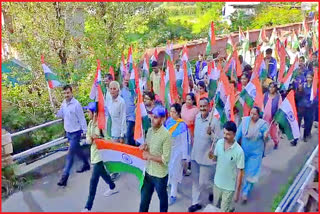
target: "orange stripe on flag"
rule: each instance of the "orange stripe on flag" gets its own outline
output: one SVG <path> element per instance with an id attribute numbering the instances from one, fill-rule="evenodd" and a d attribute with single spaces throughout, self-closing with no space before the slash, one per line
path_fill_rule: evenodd
<path id="1" fill-rule="evenodd" d="M 115 143 L 114 142 L 103 139 L 96 139 L 95 142 L 96 145 L 99 150 L 106 149 L 117 151 L 133 155 L 141 159 L 144 159 L 142 153 L 144 152 L 137 147 L 125 144 Z"/>
<path id="2" fill-rule="evenodd" d="M 295 103 L 294 90 L 291 90 L 288 94 L 286 98 L 287 98 L 291 106 L 295 117 L 298 122 L 297 112 Z"/>

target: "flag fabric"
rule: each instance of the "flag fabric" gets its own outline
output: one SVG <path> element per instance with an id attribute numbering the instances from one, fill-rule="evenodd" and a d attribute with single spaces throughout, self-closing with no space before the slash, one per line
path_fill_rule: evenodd
<path id="1" fill-rule="evenodd" d="M 276 41 L 278 37 L 276 28 L 273 28 L 272 34 L 271 34 L 269 42 L 269 44 L 274 50 L 274 47 L 276 43 Z"/>
<path id="2" fill-rule="evenodd" d="M 131 73 L 131 72 L 133 68 L 133 59 L 132 52 L 132 48 L 131 45 L 128 51 L 127 66 L 127 72 Z"/>
<path id="3" fill-rule="evenodd" d="M 182 51 L 181 59 L 182 65 L 183 67 L 183 62 L 185 61 L 187 66 L 188 76 L 192 75 L 192 68 L 190 63 L 188 59 L 188 53 L 187 48 L 185 45 Z"/>
<path id="4" fill-rule="evenodd" d="M 300 136 L 300 132 L 298 122 L 297 114 L 294 95 L 294 91 L 292 89 L 288 94 L 286 98 L 284 99 L 274 117 L 274 119 L 279 125 L 287 136 L 288 140 L 298 139 Z"/>
<path id="5" fill-rule="evenodd" d="M 268 41 L 267 37 L 266 36 L 265 28 L 262 28 L 260 31 L 259 36 L 257 41 L 257 45 L 258 43 L 259 45 L 263 43 Z"/>
<path id="6" fill-rule="evenodd" d="M 310 97 L 310 101 L 313 101 L 317 95 L 318 89 L 318 68 L 314 68 L 314 74 L 312 87 Z"/>
<path id="7" fill-rule="evenodd" d="M 319 51 L 317 50 L 319 49 L 318 46 L 319 46 L 318 42 L 319 42 L 317 38 L 315 33 L 313 33 L 312 38 L 312 48 L 313 52 Z"/>
<path id="8" fill-rule="evenodd" d="M 158 58 L 158 54 L 157 49 L 156 47 L 153 55 L 152 55 L 150 59 L 152 67 L 153 66 L 155 66 L 156 62 L 157 64 Z"/>
<path id="9" fill-rule="evenodd" d="M 225 107 L 227 103 L 228 95 L 230 95 L 230 85 L 227 77 L 224 72 L 221 72 L 220 75 L 220 79 L 219 81 L 215 99 L 215 107 L 219 114 L 221 124 L 224 124 L 227 120 L 227 116 L 225 113 Z"/>
<path id="10" fill-rule="evenodd" d="M 137 147 L 124 144 L 115 143 L 102 139 L 95 139 L 95 143 L 103 161 L 109 173 L 123 172 L 127 172 L 132 174 L 136 176 L 140 184 L 139 187 L 141 188 L 143 184 L 144 177 L 147 161 L 143 157 L 143 151 Z"/>
<path id="11" fill-rule="evenodd" d="M 221 64 L 219 63 L 217 67 L 213 65 L 215 64 L 213 62 L 208 65 L 208 66 L 209 85 L 208 86 L 208 97 L 210 101 L 213 99 L 216 93 L 217 88 L 219 79 L 220 78 L 220 74 L 222 71 Z"/>
<path id="12" fill-rule="evenodd" d="M 306 38 L 309 32 L 309 28 L 307 23 L 305 18 L 302 25 L 303 27 L 304 38 L 305 37 Z"/>
<path id="13" fill-rule="evenodd" d="M 229 94 L 227 98 L 226 105 L 225 103 L 224 111 L 226 116 L 226 120 L 229 121 L 234 121 L 235 117 L 234 119 L 234 111 L 233 111 L 235 103 L 235 100 L 234 87 L 230 87 L 229 90 Z"/>
<path id="14" fill-rule="evenodd" d="M 233 52 L 234 48 L 234 43 L 233 43 L 231 35 L 229 35 L 228 38 L 226 45 L 226 51 L 228 58 L 230 57 Z"/>
<path id="15" fill-rule="evenodd" d="M 54 88 L 62 85 L 58 78 L 58 76 L 53 72 L 51 70 L 45 63 L 44 61 L 44 57 L 42 54 L 41 59 L 42 67 L 44 71 L 45 77 L 46 80 L 50 89 L 53 89 Z"/>
<path id="16" fill-rule="evenodd" d="M 133 64 L 132 69 L 130 76 L 129 83 L 129 88 L 133 94 L 135 93 L 136 89 L 136 88 L 140 86 L 139 81 L 139 74 L 137 69 L 135 65 L 134 66 Z"/>
<path id="17" fill-rule="evenodd" d="M 209 31 L 208 34 L 208 36 L 206 50 L 206 54 L 209 55 L 212 50 L 212 49 L 216 42 L 215 39 L 214 25 L 213 20 L 210 25 Z"/>
<path id="18" fill-rule="evenodd" d="M 163 105 L 165 106 L 165 95 L 166 87 L 165 76 L 166 76 L 164 71 L 161 70 L 160 73 L 160 93 L 159 97 Z"/>
<path id="19" fill-rule="evenodd" d="M 280 44 L 279 56 L 280 58 L 280 66 L 278 76 L 278 81 L 281 82 L 284 75 L 285 70 L 286 66 L 286 51 L 284 45 Z"/>
<path id="20" fill-rule="evenodd" d="M 242 45 L 245 39 L 245 36 L 243 30 L 242 32 L 240 25 L 239 28 L 239 36 L 238 34 L 239 38 L 239 44 Z"/>
<path id="21" fill-rule="evenodd" d="M 255 60 L 255 64 L 251 77 L 250 81 L 251 80 L 252 80 L 257 76 L 258 76 L 260 81 L 263 82 L 267 77 L 267 72 L 266 65 L 265 63 L 263 54 L 259 54 L 257 57 L 256 62 Z"/>
<path id="22" fill-rule="evenodd" d="M 297 50 L 298 47 L 299 49 L 299 41 L 297 36 L 294 30 L 292 32 L 292 36 L 291 47 L 292 49 Z"/>
<path id="23" fill-rule="evenodd" d="M 165 55 L 165 59 L 168 61 L 169 60 L 173 61 L 173 43 L 170 43 L 168 40 L 166 47 Z"/>
<path id="24" fill-rule="evenodd" d="M 144 134 L 151 126 L 148 116 L 145 106 L 140 89 L 141 88 L 137 88 L 137 93 L 138 99 L 136 107 L 136 117 L 134 131 L 134 141 L 135 139 L 138 143 L 143 144 L 145 143 L 145 138 Z"/>
<path id="25" fill-rule="evenodd" d="M 101 87 L 101 69 L 100 60 L 97 60 L 97 69 L 95 77 L 91 90 L 90 95 L 89 94 L 90 99 L 95 100 L 97 103 L 98 101 L 98 128 L 101 129 L 105 129 L 106 124 L 105 109 L 104 98 L 103 93 Z"/>
<path id="26" fill-rule="evenodd" d="M 243 60 L 249 63 L 251 59 L 249 48 L 250 44 L 249 34 L 249 30 L 247 29 L 246 35 L 243 39 L 243 40 L 241 47 L 242 47 L 241 50 L 241 55 L 243 56 Z"/>
<path id="27" fill-rule="evenodd" d="M 263 103 L 263 95 L 260 83 L 258 77 L 256 77 L 247 84 L 245 88 L 241 91 L 240 96 L 249 107 L 251 108 L 255 105 L 256 105 L 262 109 Z"/>
<path id="28" fill-rule="evenodd" d="M 294 78 L 294 71 L 296 71 L 299 67 L 298 57 L 296 56 L 294 63 L 290 66 L 289 70 L 286 75 L 286 76 L 281 79 L 280 89 L 284 90 L 288 90 L 290 84 L 292 79 Z"/>
<path id="29" fill-rule="evenodd" d="M 184 73 L 182 87 L 183 88 L 182 97 L 185 101 L 186 100 L 186 96 L 189 92 L 190 91 L 189 86 L 189 80 L 188 75 L 187 62 L 185 61 L 183 61 L 183 75 Z"/>
<path id="30" fill-rule="evenodd" d="M 149 74 L 150 70 L 149 69 L 150 65 L 148 56 L 149 55 L 145 54 L 143 63 L 142 72 L 142 73 L 141 77 L 144 78 L 150 79 L 149 78 Z"/>
<path id="31" fill-rule="evenodd" d="M 178 99 L 178 92 L 176 84 L 176 79 L 175 70 L 172 62 L 170 60 L 168 61 L 167 62 L 167 69 L 165 77 L 165 104 L 167 109 L 169 110 L 171 104 L 177 101 Z"/>
<path id="32" fill-rule="evenodd" d="M 110 66 L 109 69 L 109 74 L 111 74 L 113 78 L 114 81 L 115 79 L 115 75 L 114 70 L 112 66 Z"/>

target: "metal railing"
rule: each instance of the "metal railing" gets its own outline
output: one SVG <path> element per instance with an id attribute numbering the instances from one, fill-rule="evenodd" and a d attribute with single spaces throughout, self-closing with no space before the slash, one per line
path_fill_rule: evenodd
<path id="1" fill-rule="evenodd" d="M 61 137 L 40 145 L 27 150 L 19 153 L 12 156 L 13 160 L 15 160 L 29 156 L 37 153 L 48 148 L 58 145 L 62 144 L 68 141 L 66 137 Z M 37 130 L 44 127 L 50 126 L 54 124 L 62 122 L 62 119 L 58 119 L 58 120 L 51 121 L 40 125 L 23 130 L 9 135 L 12 137 L 15 137 L 29 132 Z"/>
<path id="2" fill-rule="evenodd" d="M 309 158 L 306 162 L 303 168 L 295 179 L 293 183 L 290 187 L 287 193 L 280 203 L 275 211 L 276 212 L 290 212 L 295 211 L 302 212 L 303 209 L 305 205 L 302 200 L 300 200 L 302 194 L 310 181 L 310 179 L 314 177 L 314 172 L 315 174 L 316 168 L 312 164 L 313 159 L 315 158 L 318 152 L 318 146 L 317 146 Z M 293 210 L 297 208 L 297 203 L 298 205 L 298 210 Z"/>

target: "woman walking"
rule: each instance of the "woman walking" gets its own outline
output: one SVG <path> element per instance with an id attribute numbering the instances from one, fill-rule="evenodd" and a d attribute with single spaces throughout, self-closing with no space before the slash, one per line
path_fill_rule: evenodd
<path id="1" fill-rule="evenodd" d="M 246 117 L 243 117 L 241 122 L 238 128 L 236 136 L 236 139 L 239 143 L 241 140 L 241 146 L 243 149 L 245 156 L 244 182 L 242 189 L 242 202 L 246 203 L 249 195 L 254 185 L 258 180 L 260 173 L 263 154 L 264 148 L 264 144 L 267 140 L 268 136 L 268 126 L 267 122 L 260 118 L 260 109 L 257 107 L 253 107 L 250 112 L 250 116 Z"/>
<path id="2" fill-rule="evenodd" d="M 169 163 L 169 177 L 168 182 L 171 186 L 171 190 L 169 200 L 169 206 L 176 202 L 178 183 L 181 183 L 183 176 L 183 167 L 185 161 L 189 160 L 188 147 L 189 142 L 188 129 L 186 124 L 181 118 L 181 104 L 176 103 L 171 106 L 170 111 L 170 116 L 165 123 L 165 127 L 169 132 L 172 138 L 171 156 Z"/>

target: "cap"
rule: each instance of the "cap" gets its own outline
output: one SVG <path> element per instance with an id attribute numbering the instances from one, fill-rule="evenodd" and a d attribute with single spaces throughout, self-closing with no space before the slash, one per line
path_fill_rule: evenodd
<path id="1" fill-rule="evenodd" d="M 96 102 L 91 102 L 87 105 L 89 106 L 82 107 L 86 110 L 89 110 L 93 112 L 97 112 L 97 106 Z"/>
<path id="2" fill-rule="evenodd" d="M 166 114 L 165 109 L 165 108 L 159 105 L 157 105 L 157 107 L 156 105 L 152 111 L 152 114 L 156 117 L 161 117 L 159 118 L 164 117 L 165 117 Z"/>

